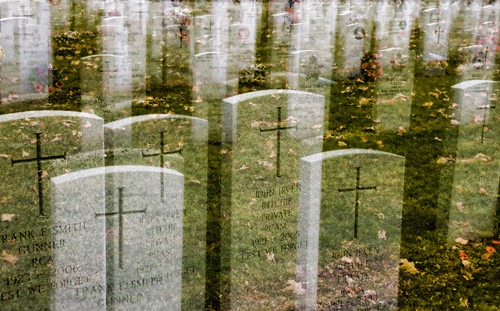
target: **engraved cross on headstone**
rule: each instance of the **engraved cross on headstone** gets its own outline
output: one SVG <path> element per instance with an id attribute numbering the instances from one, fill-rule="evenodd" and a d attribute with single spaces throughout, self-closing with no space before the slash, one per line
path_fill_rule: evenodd
<path id="1" fill-rule="evenodd" d="M 167 131 L 160 131 L 160 152 L 154 153 L 146 153 L 142 152 L 142 156 L 145 157 L 149 157 L 160 156 L 160 167 L 164 168 L 165 162 L 164 155 L 173 154 L 179 154 L 182 152 L 182 148 L 179 148 L 175 150 L 171 151 L 165 151 L 165 148 L 166 144 L 164 140 L 164 133 Z M 161 193 L 160 191 L 161 198 L 161 202 L 164 202 L 164 177 L 162 173 L 161 175 Z"/>
<path id="2" fill-rule="evenodd" d="M 282 118 L 281 111 L 282 107 L 277 107 L 278 111 L 277 123 L 277 127 L 268 129 L 264 129 L 260 128 L 260 132 L 276 131 L 277 133 L 277 153 L 276 157 L 277 159 L 276 163 L 277 171 L 276 177 L 281 177 L 280 170 L 281 161 L 280 163 L 281 145 L 281 132 L 282 130 L 286 130 L 294 128 L 297 129 L 297 125 L 293 126 L 282 126 Z"/>
<path id="3" fill-rule="evenodd" d="M 59 155 L 42 157 L 41 144 L 41 136 L 42 132 L 38 131 L 36 134 L 36 158 L 24 159 L 14 160 L 12 157 L 11 161 L 12 165 L 20 163 L 31 162 L 37 161 L 37 170 L 38 178 L 37 176 L 38 186 L 39 210 L 40 216 L 45 216 L 43 208 L 44 207 L 43 198 L 43 183 L 42 181 L 44 177 L 43 176 L 42 161 L 45 160 L 66 159 L 66 151 L 63 155 Z"/>
<path id="4" fill-rule="evenodd" d="M 139 210 L 123 211 L 123 191 L 124 187 L 118 187 L 119 194 L 118 201 L 118 211 L 116 212 L 100 213 L 96 213 L 95 216 L 96 218 L 102 216 L 106 217 L 109 216 L 118 216 L 118 253 L 119 259 L 118 257 L 119 268 L 123 270 L 123 229 L 124 215 L 129 214 L 146 213 L 146 209 Z"/>
<path id="5" fill-rule="evenodd" d="M 437 43 L 439 44 L 440 42 L 440 35 L 443 31 L 444 32 L 444 30 L 442 30 L 440 23 L 441 22 L 439 22 L 437 27 L 435 31 L 434 31 L 436 35 L 437 33 L 438 37 Z"/>
<path id="6" fill-rule="evenodd" d="M 354 238 L 358 239 L 358 229 L 359 207 L 359 197 L 360 191 L 367 190 L 376 190 L 376 186 L 370 186 L 364 187 L 360 186 L 360 172 L 361 168 L 359 162 L 357 163 L 356 170 L 357 173 L 356 178 L 356 186 L 353 188 L 338 189 L 338 192 L 348 192 L 353 191 L 355 192 L 355 196 L 354 227 Z"/>
<path id="7" fill-rule="evenodd" d="M 487 127 L 486 119 L 487 117 L 487 111 L 491 109 L 496 109 L 496 106 L 485 105 L 477 108 L 479 110 L 484 110 L 482 125 L 481 142 L 482 143 L 483 143 L 485 130 Z"/>

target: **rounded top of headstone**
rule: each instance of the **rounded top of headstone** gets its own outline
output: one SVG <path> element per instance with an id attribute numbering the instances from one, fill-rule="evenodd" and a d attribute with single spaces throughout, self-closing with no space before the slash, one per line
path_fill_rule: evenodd
<path id="1" fill-rule="evenodd" d="M 154 120 L 169 119 L 181 119 L 190 120 L 194 122 L 201 123 L 207 123 L 207 120 L 195 117 L 183 115 L 173 114 L 148 114 L 150 115 L 145 115 L 130 117 L 111 122 L 104 125 L 107 128 L 113 129 L 118 128 L 126 127 L 131 125 L 135 123 Z"/>
<path id="2" fill-rule="evenodd" d="M 31 118 L 52 117 L 72 117 L 85 118 L 89 118 L 97 120 L 102 120 L 102 118 L 94 114 L 87 113 L 81 112 L 70 111 L 54 110 L 42 110 L 38 111 L 30 111 L 13 113 L 2 115 L 0 115 L 0 122 L 4 122 L 14 120 L 26 118 Z"/>
<path id="3" fill-rule="evenodd" d="M 494 83 L 494 81 L 490 80 L 470 80 L 466 81 L 453 85 L 452 88 L 459 89 L 465 89 L 476 86 L 481 84 L 490 83 Z"/>
<path id="4" fill-rule="evenodd" d="M 300 91 L 293 90 L 277 89 L 271 89 L 269 90 L 265 90 L 246 93 L 239 95 L 234 96 L 224 99 L 223 102 L 231 104 L 237 104 L 240 102 L 249 100 L 255 98 L 266 96 L 287 94 L 290 95 L 306 95 L 312 97 L 323 98 L 324 96 L 312 93 Z"/>
<path id="5" fill-rule="evenodd" d="M 57 184 L 74 181 L 79 179 L 98 176 L 103 175 L 121 173 L 164 173 L 170 175 L 179 176 L 183 177 L 184 175 L 175 170 L 164 168 L 148 166 L 130 165 L 124 165 L 122 166 L 117 166 L 99 167 L 90 169 L 82 170 L 75 172 L 65 174 L 51 178 L 52 184 Z"/>
<path id="6" fill-rule="evenodd" d="M 378 155 L 389 156 L 401 159 L 404 159 L 404 156 L 402 156 L 386 152 L 368 149 L 340 149 L 342 150 L 337 150 L 320 153 L 315 154 L 305 157 L 301 158 L 301 161 L 313 163 L 322 161 L 330 158 L 342 156 L 357 155 Z"/>

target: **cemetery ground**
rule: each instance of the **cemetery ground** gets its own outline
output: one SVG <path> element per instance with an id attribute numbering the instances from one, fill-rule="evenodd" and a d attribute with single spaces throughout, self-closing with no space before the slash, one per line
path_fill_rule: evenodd
<path id="1" fill-rule="evenodd" d="M 451 192 L 450 179 L 442 178 L 443 174 L 448 174 L 455 161 L 455 150 L 454 139 L 457 129 L 452 122 L 454 95 L 451 86 L 458 83 L 457 67 L 460 62 L 460 55 L 450 55 L 445 75 L 427 76 L 421 69 L 423 60 L 417 59 L 414 86 L 412 96 L 410 127 L 391 131 L 377 131 L 377 121 L 372 118 L 372 108 L 377 96 L 375 89 L 377 81 L 372 81 L 361 76 L 342 78 L 338 71 L 332 71 L 332 80 L 337 82 L 331 90 L 328 128 L 324 137 L 324 151 L 352 148 L 373 149 L 406 156 L 399 281 L 398 310 L 500 310 L 500 236 L 483 236 L 474 240 L 458 239 L 449 243 L 446 230 L 447 220 L 446 202 L 451 199 L 444 194 Z M 0 114 L 32 110 L 63 110 L 80 111 L 80 69 L 83 65 L 79 58 L 97 53 L 96 31 L 79 31 L 61 32 L 53 36 L 53 79 L 48 102 L 36 99 L 0 106 Z M 193 88 L 189 66 L 189 53 L 173 54 L 166 52 L 163 59 L 153 60 L 150 66 L 160 68 L 169 83 L 165 84 L 151 77 L 147 80 L 146 101 L 133 103 L 132 116 L 155 113 L 172 113 L 191 115 L 202 103 L 202 99 L 192 97 Z M 218 145 L 209 147 L 209 180 L 217 181 L 220 173 L 220 162 L 233 156 Z M 290 298 L 276 309 L 293 310 L 292 300 L 297 291 L 285 278 L 281 286 L 272 289 L 281 296 Z M 248 82 L 239 92 L 266 89 L 266 83 L 270 81 L 263 70 L 261 78 Z M 264 263 L 269 274 L 285 270 L 294 273 L 294 267 L 280 266 L 279 261 L 270 260 Z M 219 256 L 220 246 L 215 238 L 207 247 L 207 264 L 211 265 L 210 256 Z M 208 210 L 210 215 L 220 215 L 220 203 L 215 195 L 210 195 Z M 271 68 L 271 64 L 265 62 L 271 46 L 259 46 L 261 68 Z M 222 293 L 209 294 L 210 281 L 207 281 L 207 306 L 214 306 Z M 416 30 L 413 39 L 413 48 L 418 55 L 422 47 Z M 247 292 L 248 299 L 256 301 L 267 298 L 255 295 L 250 288 Z M 223 279 L 224 275 L 216 275 L 216 267 L 207 271 L 213 280 Z M 15 132 L 0 132 L 1 140 L 8 140 L 15 136 Z M 0 161 L 10 161 L 10 156 L 0 153 Z M 15 261 L 18 259 L 3 255 L 3 261 Z M 500 73 L 497 66 L 494 80 L 498 82 Z M 10 196 L 0 197 L 0 202 L 7 203 Z M 29 185 L 11 190 L 24 192 Z M 9 222 L 8 215 L 2 215 L 2 221 Z M 264 287 L 267 275 L 260 275 Z M 36 192 L 32 191 L 32 200 L 36 200 Z M 480 191 L 480 189 L 464 189 L 464 191 Z M 496 65 L 500 62 L 497 53 Z M 499 94 L 492 94 L 497 99 Z M 27 219 L 23 226 L 29 223 Z"/>

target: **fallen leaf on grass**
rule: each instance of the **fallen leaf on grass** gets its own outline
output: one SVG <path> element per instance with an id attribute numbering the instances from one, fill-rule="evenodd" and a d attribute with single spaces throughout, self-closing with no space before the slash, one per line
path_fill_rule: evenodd
<path id="1" fill-rule="evenodd" d="M 480 257 L 484 260 L 488 260 L 490 256 L 491 257 L 496 251 L 495 248 L 494 248 L 491 246 L 487 246 L 486 248 L 486 252 Z"/>
<path id="2" fill-rule="evenodd" d="M 262 165 L 268 169 L 269 170 L 275 169 L 274 168 L 274 167 L 272 163 L 262 160 L 258 160 L 258 164 L 261 165 Z"/>
<path id="3" fill-rule="evenodd" d="M 459 236 L 456 240 L 455 238 L 455 242 L 460 244 L 464 245 L 468 244 L 469 241 L 460 237 Z M 461 203 L 460 201 L 459 203 Z"/>
<path id="4" fill-rule="evenodd" d="M 419 273 L 419 271 L 416 267 L 415 269 L 415 264 L 414 262 L 410 262 L 406 259 L 402 259 L 398 262 L 400 262 L 400 269 L 402 269 L 407 272 L 414 275 Z"/>
<path id="5" fill-rule="evenodd" d="M 250 166 L 246 165 L 244 165 L 238 169 L 238 171 L 242 171 L 250 169 Z"/>
<path id="6" fill-rule="evenodd" d="M 467 307 L 469 306 L 468 299 L 466 298 L 460 298 L 460 306 L 463 307 Z"/>
<path id="7" fill-rule="evenodd" d="M 189 180 L 188 183 L 193 184 L 200 184 L 202 183 L 198 180 L 194 179 L 193 180 Z"/>
<path id="8" fill-rule="evenodd" d="M 5 154 L 0 154 L 0 158 L 4 158 L 8 159 L 9 157 L 9 155 Z"/>
<path id="9" fill-rule="evenodd" d="M 378 238 L 378 239 L 385 240 L 387 239 L 386 235 L 386 231 L 384 230 L 379 230 L 377 234 Z"/>
<path id="10" fill-rule="evenodd" d="M 7 262 L 14 265 L 17 263 L 18 259 L 18 257 L 13 254 L 11 254 L 5 251 L 2 251 L 2 259 Z"/>
<path id="11" fill-rule="evenodd" d="M 17 215 L 13 214 L 2 214 L 1 217 L 2 221 L 7 221 L 9 222 L 13 220 L 13 218 Z"/>
<path id="12" fill-rule="evenodd" d="M 287 282 L 288 286 L 284 289 L 286 290 L 290 290 L 294 291 L 297 295 L 304 295 L 305 293 L 305 289 L 302 288 L 302 284 L 299 282 L 295 282 L 295 280 L 288 280 Z"/>
<path id="13" fill-rule="evenodd" d="M 267 253 L 267 261 L 275 262 L 275 256 L 273 252 L 269 253 Z"/>
<path id="14" fill-rule="evenodd" d="M 63 120 L 63 125 L 68 127 L 74 124 L 76 122 L 72 120 Z"/>

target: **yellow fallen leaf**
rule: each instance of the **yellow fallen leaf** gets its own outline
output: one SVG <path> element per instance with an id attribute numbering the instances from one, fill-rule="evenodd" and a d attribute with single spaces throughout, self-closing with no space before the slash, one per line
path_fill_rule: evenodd
<path id="1" fill-rule="evenodd" d="M 29 155 L 29 153 L 23 150 L 22 153 L 22 157 L 28 157 Z"/>
<path id="2" fill-rule="evenodd" d="M 5 154 L 0 154 L 0 158 L 7 158 L 8 160 L 9 156 L 10 155 Z"/>
<path id="3" fill-rule="evenodd" d="M 402 269 L 407 272 L 414 275 L 415 274 L 419 273 L 418 269 L 416 267 L 415 269 L 415 264 L 414 262 L 410 262 L 406 259 L 402 259 L 399 261 L 400 265 L 400 269 Z"/>
<path id="4" fill-rule="evenodd" d="M 189 180 L 188 183 L 193 184 L 201 184 L 201 182 L 199 180 L 195 179 L 191 180 Z"/>
<path id="5" fill-rule="evenodd" d="M 250 169 L 250 166 L 246 165 L 244 165 L 238 169 L 238 171 L 242 171 Z"/>

